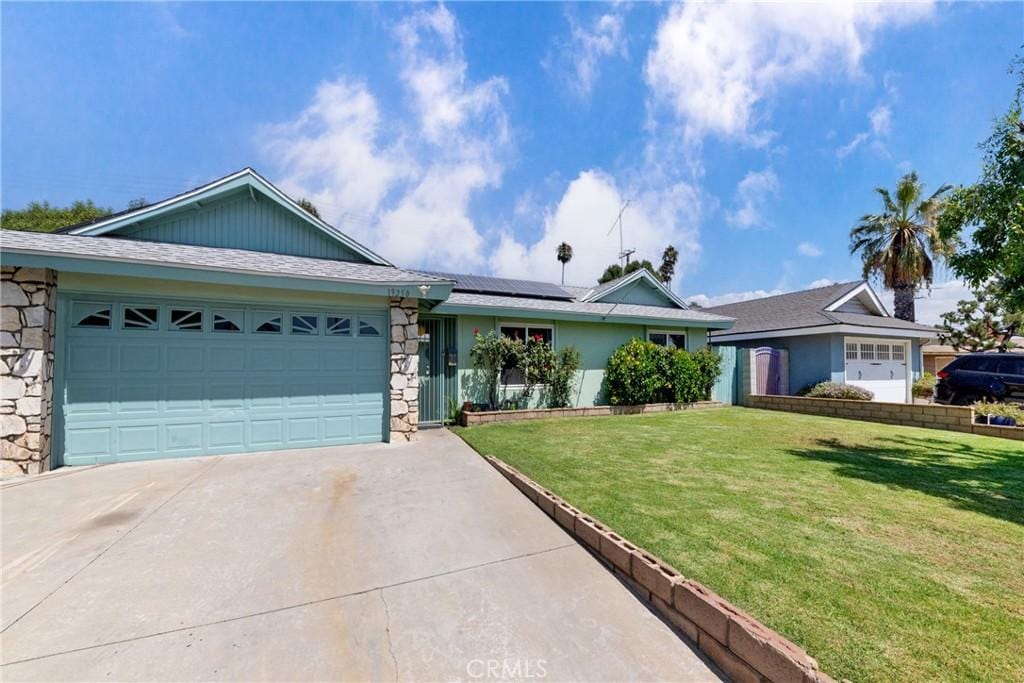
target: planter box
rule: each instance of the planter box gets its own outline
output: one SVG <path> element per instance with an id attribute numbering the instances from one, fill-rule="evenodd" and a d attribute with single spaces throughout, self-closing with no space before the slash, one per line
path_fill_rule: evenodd
<path id="1" fill-rule="evenodd" d="M 585 417 L 619 415 L 628 415 L 669 412 L 684 410 L 702 410 L 722 407 L 723 403 L 716 401 L 702 401 L 688 404 L 665 403 L 637 405 L 631 406 L 599 406 L 575 408 L 560 408 L 467 412 L 462 413 L 461 426 L 471 426 L 493 422 L 508 422 L 565 417 Z"/>

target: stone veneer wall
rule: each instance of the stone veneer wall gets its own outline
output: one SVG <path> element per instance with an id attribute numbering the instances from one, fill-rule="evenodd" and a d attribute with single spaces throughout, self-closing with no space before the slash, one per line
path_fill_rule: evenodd
<path id="1" fill-rule="evenodd" d="M 390 433 L 389 442 L 396 443 L 414 440 L 418 427 L 418 397 L 419 387 L 418 364 L 419 359 L 418 300 L 409 298 L 391 298 L 390 303 Z"/>
<path id="2" fill-rule="evenodd" d="M 52 383 L 54 363 L 54 345 L 56 285 L 56 273 L 49 269 L 5 267 L 1 266 L 0 295 L 0 428 L 0 477 L 39 473 L 50 469 L 52 408 Z"/>

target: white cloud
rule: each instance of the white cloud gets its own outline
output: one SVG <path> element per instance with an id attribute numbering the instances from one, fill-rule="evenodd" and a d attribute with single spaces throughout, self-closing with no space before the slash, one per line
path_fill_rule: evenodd
<path id="1" fill-rule="evenodd" d="M 770 198 L 778 195 L 780 184 L 776 175 L 771 168 L 760 171 L 751 171 L 737 184 L 736 197 L 736 208 L 727 214 L 727 221 L 734 226 L 744 229 L 759 227 L 765 227 L 765 220 L 762 214 L 764 205 Z"/>
<path id="2" fill-rule="evenodd" d="M 772 296 L 784 293 L 783 290 L 777 289 L 771 290 L 753 290 L 738 292 L 734 292 L 717 295 L 711 295 L 699 294 L 686 297 L 686 301 L 693 303 L 703 308 L 722 305 Z"/>
<path id="3" fill-rule="evenodd" d="M 918 292 L 915 302 L 915 312 L 917 322 L 931 325 L 938 325 L 941 321 L 941 314 L 946 312 L 955 311 L 958 301 L 973 298 L 970 288 L 963 282 L 955 279 L 933 284 L 931 290 L 922 289 Z M 892 303 L 893 298 L 892 292 L 886 291 L 884 295 L 890 311 L 894 310 Z"/>
<path id="4" fill-rule="evenodd" d="M 344 77 L 320 84 L 311 104 L 293 120 L 263 128 L 259 139 L 265 154 L 279 166 L 281 187 L 293 195 L 309 197 L 329 221 L 398 262 L 409 265 L 443 265 L 454 270 L 482 265 L 484 239 L 469 214 L 469 205 L 478 192 L 499 185 L 504 168 L 502 157 L 510 143 L 507 119 L 502 102 L 508 84 L 499 77 L 476 83 L 469 81 L 459 28 L 454 16 L 442 5 L 432 9 L 416 11 L 397 25 L 395 32 L 401 69 L 400 76 L 413 116 L 411 122 L 381 114 L 377 99 L 363 81 Z"/>
<path id="5" fill-rule="evenodd" d="M 555 56 L 549 55 L 544 61 L 545 68 L 565 70 L 564 79 L 572 90 L 581 97 L 588 97 L 599 75 L 601 63 L 606 59 L 615 56 L 624 57 L 628 56 L 628 43 L 624 30 L 624 5 L 614 5 L 610 11 L 599 14 L 591 22 L 582 22 L 573 14 L 568 14 L 570 33 L 568 39 L 557 41 L 554 49 L 558 52 Z"/>
<path id="6" fill-rule="evenodd" d="M 771 98 L 781 87 L 804 81 L 807 77 L 829 73 L 838 67 L 851 75 L 859 75 L 861 61 L 877 31 L 926 18 L 933 12 L 932 3 L 878 3 L 832 2 L 808 4 L 752 3 L 690 3 L 673 5 L 660 25 L 646 63 L 645 76 L 656 104 L 666 107 L 681 121 L 685 138 L 695 141 L 710 133 L 761 146 L 772 140 L 772 132 L 765 128 Z"/>
<path id="7" fill-rule="evenodd" d="M 884 139 L 889 135 L 892 124 L 892 112 L 890 106 L 884 104 L 880 104 L 868 113 L 869 129 L 858 133 L 846 144 L 836 150 L 836 154 L 839 159 L 843 159 L 864 143 L 871 140 L 873 149 L 882 154 L 886 153 Z"/>
<path id="8" fill-rule="evenodd" d="M 624 215 L 625 245 L 636 249 L 637 258 L 647 258 L 656 263 L 663 249 L 672 242 L 680 253 L 675 279 L 677 283 L 698 258 L 700 249 L 697 229 L 701 211 L 700 196 L 693 187 L 681 182 L 654 190 L 641 187 L 628 191 L 617 184 L 615 179 L 600 170 L 586 170 L 569 184 L 559 202 L 546 213 L 541 237 L 532 243 L 524 243 L 508 232 L 503 233 L 499 244 L 490 259 L 491 269 L 496 275 L 558 281 L 562 267 L 555 257 L 557 244 L 565 241 L 574 247 L 574 257 L 566 269 L 566 284 L 592 284 L 608 265 L 618 261 L 619 245 L 618 230 L 607 233 L 627 196 L 631 202 Z"/>
<path id="9" fill-rule="evenodd" d="M 699 294 L 685 297 L 686 301 L 693 302 L 702 307 L 716 306 L 768 297 L 795 291 L 789 287 L 777 286 L 770 290 L 760 289 L 726 293 L 714 295 Z M 828 278 L 822 278 L 812 281 L 801 289 L 812 289 L 832 285 L 836 282 Z"/>
<path id="10" fill-rule="evenodd" d="M 797 248 L 798 253 L 804 256 L 813 257 L 820 257 L 824 252 L 817 246 L 809 242 L 801 242 Z"/>

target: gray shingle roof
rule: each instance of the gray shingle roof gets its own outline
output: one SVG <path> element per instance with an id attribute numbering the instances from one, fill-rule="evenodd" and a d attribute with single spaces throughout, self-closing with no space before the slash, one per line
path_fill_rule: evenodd
<path id="1" fill-rule="evenodd" d="M 177 266 L 260 275 L 283 276 L 373 284 L 414 285 L 449 282 L 441 278 L 394 267 L 233 249 L 134 240 L 121 238 L 72 236 L 63 234 L 24 232 L 3 229 L 0 233 L 0 248 L 7 251 L 136 263 L 160 266 Z"/>
<path id="2" fill-rule="evenodd" d="M 715 323 L 725 325 L 731 322 L 731 317 L 702 311 L 643 305 L 550 300 L 468 293 L 464 292 L 453 292 L 438 308 L 438 312 L 443 312 L 446 306 L 469 306 L 485 308 L 517 309 L 529 314 L 542 313 L 564 313 L 602 316 L 611 319 L 624 319 L 637 318 L 660 319 L 669 322 Z"/>
<path id="3" fill-rule="evenodd" d="M 734 327 L 718 334 L 737 334 L 779 331 L 800 328 L 842 324 L 919 331 L 923 333 L 934 333 L 934 328 L 889 317 L 864 314 L 826 311 L 826 307 L 863 284 L 863 281 L 852 281 L 822 287 L 707 308 L 702 310 L 736 318 Z"/>

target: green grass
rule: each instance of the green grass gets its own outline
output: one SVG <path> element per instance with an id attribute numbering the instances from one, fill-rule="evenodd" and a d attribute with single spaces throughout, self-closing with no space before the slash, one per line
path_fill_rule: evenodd
<path id="1" fill-rule="evenodd" d="M 457 430 L 477 451 L 499 457 L 634 542 L 656 554 L 805 648 L 831 676 L 858 681 L 905 680 L 1024 680 L 1024 446 L 1019 442 L 964 434 L 740 408 L 696 412 L 493 424 Z"/>

